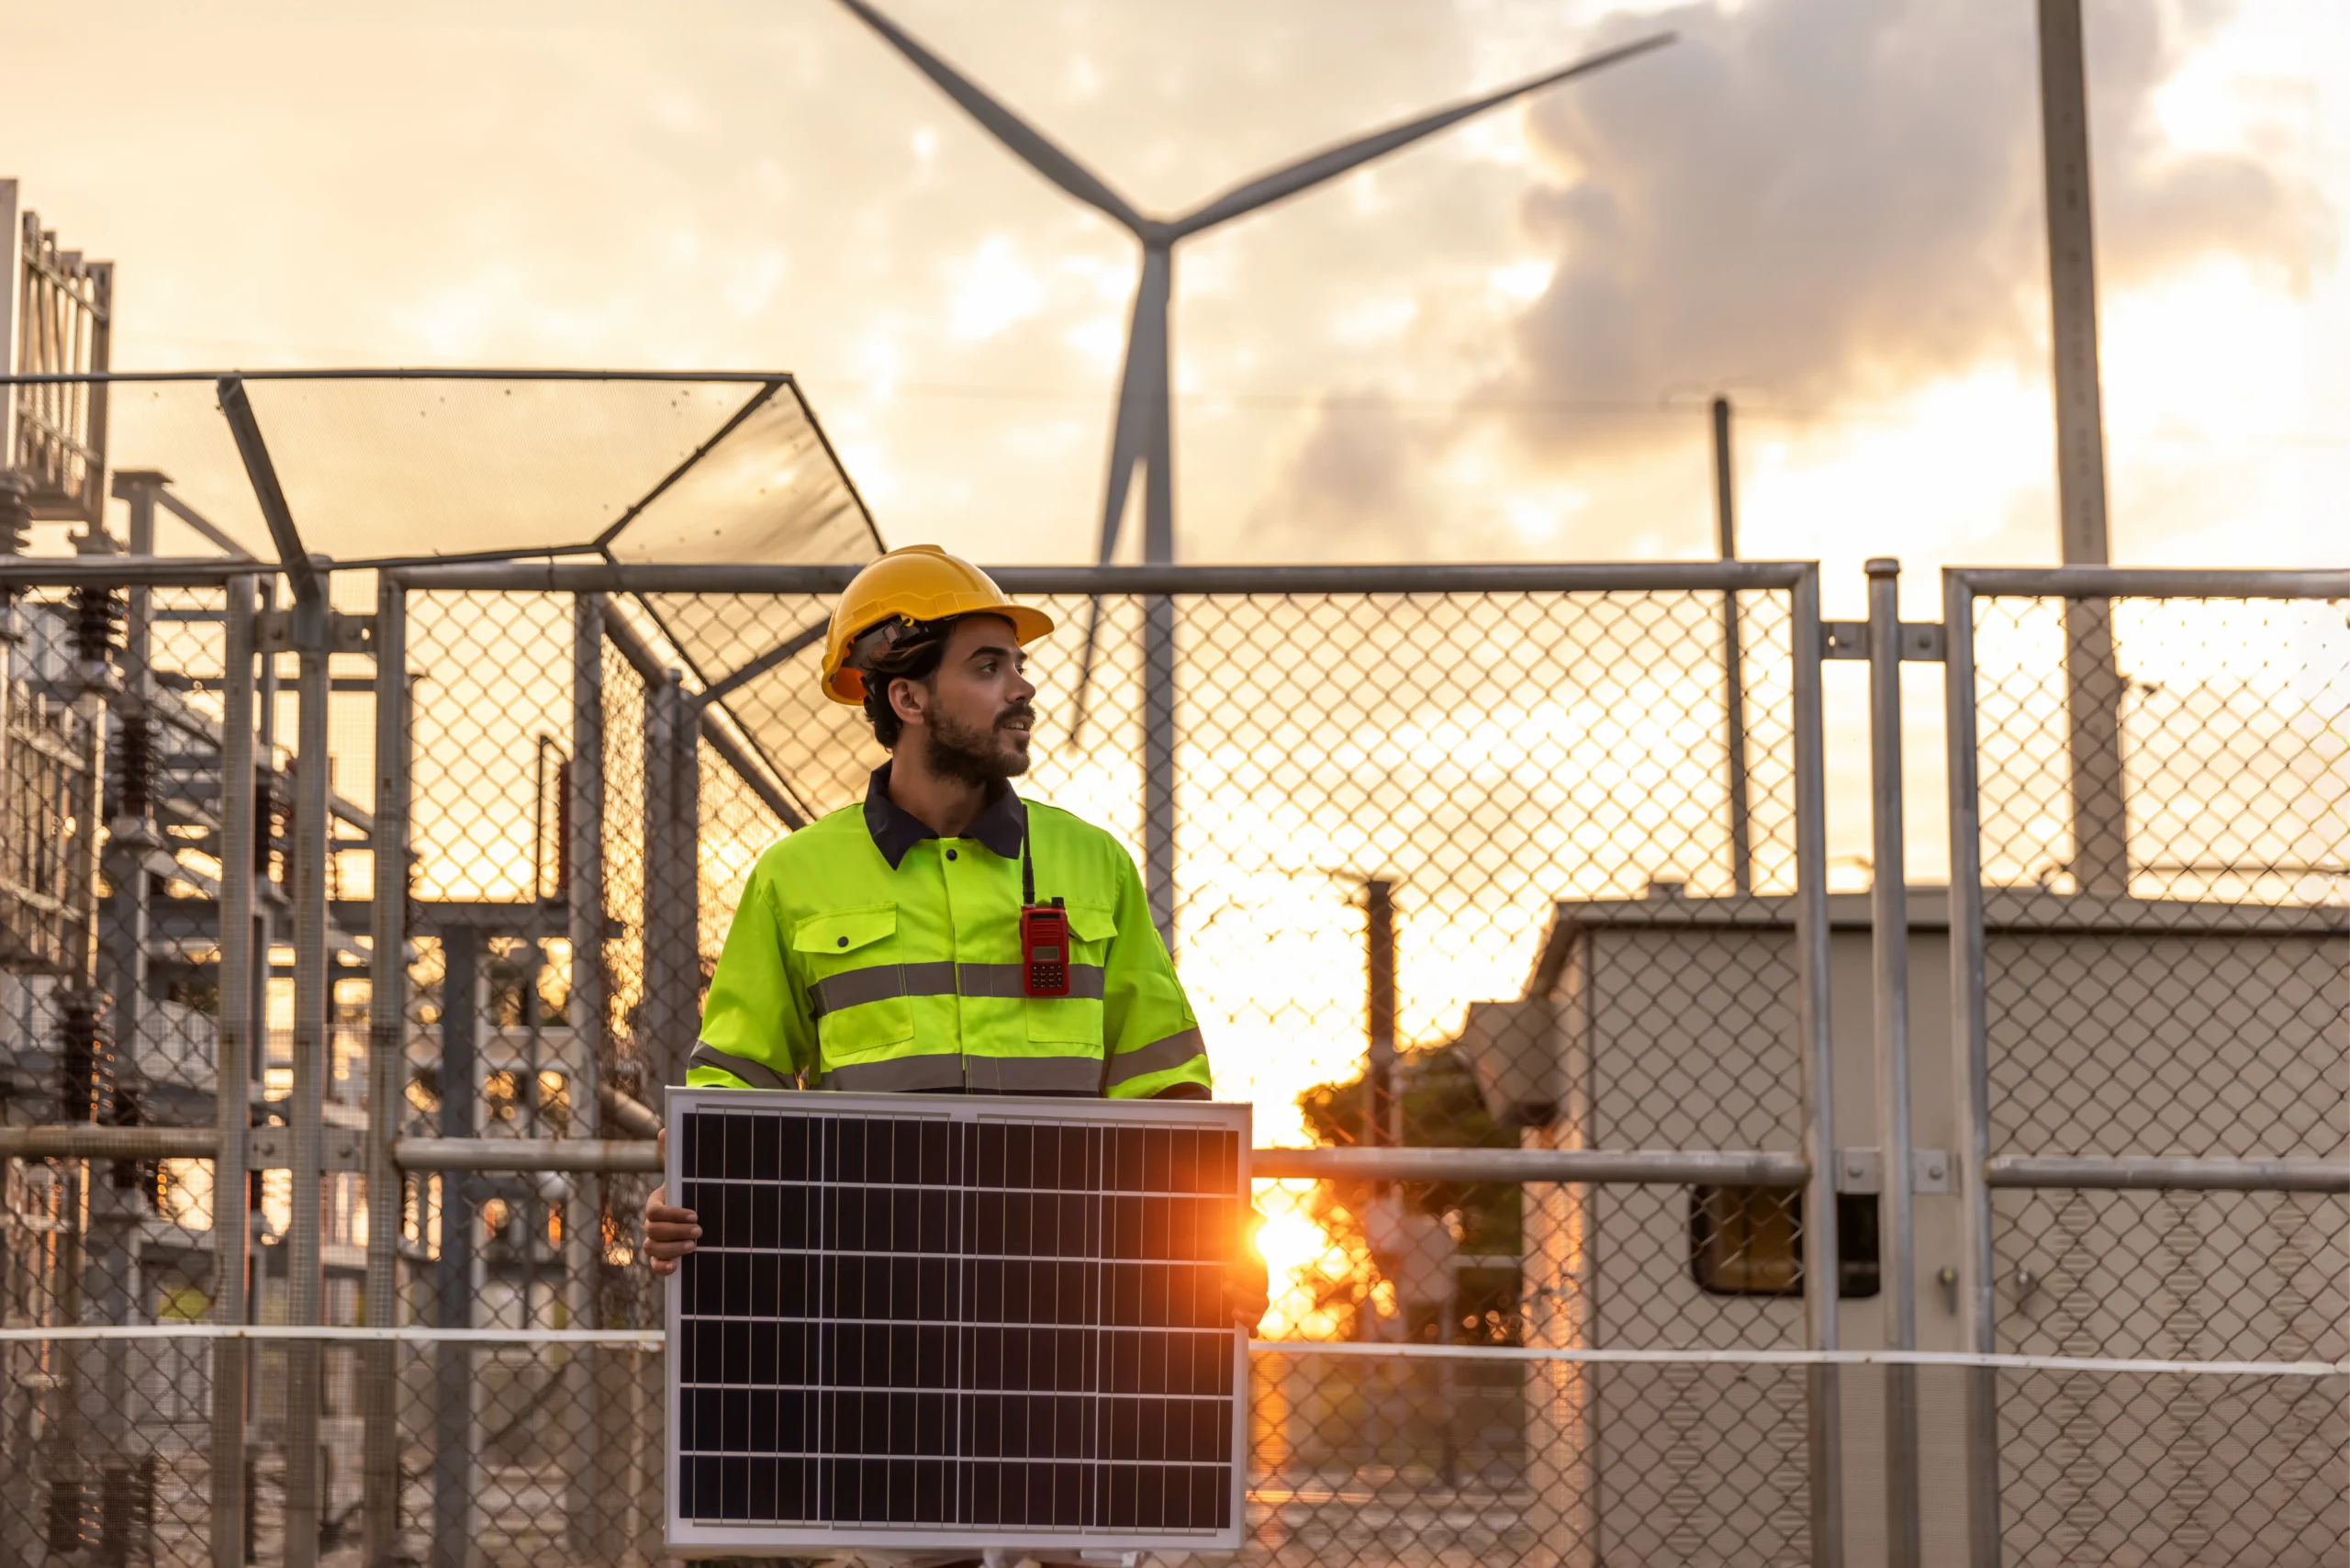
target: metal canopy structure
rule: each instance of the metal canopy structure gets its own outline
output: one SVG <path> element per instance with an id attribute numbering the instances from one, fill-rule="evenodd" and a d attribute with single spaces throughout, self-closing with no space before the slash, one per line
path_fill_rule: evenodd
<path id="1" fill-rule="evenodd" d="M 165 538 L 163 554 L 242 553 L 267 563 L 277 554 L 223 399 L 241 388 L 306 550 L 359 567 L 393 561 L 585 555 L 617 562 L 831 562 L 866 559 L 879 547 L 874 522 L 794 378 L 786 373 L 397 369 L 394 370 L 199 371 L 91 376 L 6 376 L 7 387 L 105 386 L 112 467 L 162 475 L 176 502 L 169 510 L 201 543 Z"/>
<path id="2" fill-rule="evenodd" d="M 106 532 L 119 542 L 134 537 L 133 511 L 147 518 L 154 553 L 187 558 L 217 554 L 286 571 L 300 599 L 315 555 L 340 568 L 565 558 L 619 566 L 678 563 L 857 566 L 882 550 L 878 529 L 797 382 L 789 373 L 397 369 L 21 375 L 0 379 L 10 408 L 25 395 L 106 406 L 114 481 Z M 691 617 L 654 593 L 617 596 L 608 613 L 616 641 L 653 679 L 675 666 L 691 677 L 702 728 L 789 822 L 814 814 L 810 791 L 796 784 L 811 757 L 848 755 L 859 729 L 853 711 L 745 700 L 810 647 L 808 629 Z"/>

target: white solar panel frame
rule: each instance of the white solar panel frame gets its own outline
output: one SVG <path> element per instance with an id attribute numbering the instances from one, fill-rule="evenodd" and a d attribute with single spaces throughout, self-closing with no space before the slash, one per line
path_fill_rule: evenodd
<path id="1" fill-rule="evenodd" d="M 784 1551 L 878 1552 L 930 1555 L 999 1550 L 1066 1558 L 1080 1554 L 1161 1551 L 1237 1552 L 1247 1538 L 1247 1486 L 1249 1465 L 1248 1339 L 1236 1327 L 1231 1336 L 1233 1400 L 1228 1524 L 1221 1529 L 1181 1531 L 1125 1531 L 1035 1527 L 993 1530 L 955 1524 L 791 1526 L 772 1524 L 716 1524 L 680 1518 L 683 1270 L 668 1276 L 665 1296 L 665 1511 L 666 1544 L 704 1555 L 763 1555 Z M 761 1106 L 822 1115 L 876 1115 L 900 1121 L 1002 1122 L 1211 1129 L 1236 1135 L 1237 1198 L 1244 1214 L 1251 1199 L 1251 1107 L 1244 1103 L 1184 1100 L 1119 1100 L 1046 1097 L 822 1092 L 820 1103 L 809 1092 L 671 1089 L 666 1092 L 668 1129 L 663 1178 L 671 1195 L 683 1192 L 684 1117 L 698 1112 L 735 1113 Z"/>

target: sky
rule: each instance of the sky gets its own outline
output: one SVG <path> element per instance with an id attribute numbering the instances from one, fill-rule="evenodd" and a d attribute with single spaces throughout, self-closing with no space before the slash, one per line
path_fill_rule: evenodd
<path id="1" fill-rule="evenodd" d="M 1125 6 L 1079 0 L 891 0 L 892 15 L 1148 210 L 1175 211 L 1295 154 L 1666 26 L 1674 48 L 1512 106 L 1184 246 L 1176 263 L 1178 554 L 1190 561 L 1693 558 L 1714 549 L 1704 399 L 1735 398 L 1742 552 L 1823 561 L 1830 613 L 1859 612 L 1863 557 L 1899 555 L 1918 613 L 1945 561 L 2045 562 L 2055 554 L 2032 12 L 2029 0 L 1752 0 L 1628 8 L 1574 0 Z M 1117 359 L 1136 264 L 1132 240 L 1023 167 L 832 0 L 724 0 L 653 10 L 589 3 L 312 7 L 106 5 L 10 17 L 11 55 L 41 62 L 0 96 L 0 170 L 71 243 L 119 263 L 118 366 L 461 364 L 780 368 L 799 374 L 892 543 L 932 539 L 986 561 L 1079 561 L 1093 550 Z M 2322 0 L 2087 0 L 2115 559 L 2125 563 L 2335 564 L 2350 553 L 2327 505 L 2350 477 L 2350 292 L 2340 260 L 2350 128 L 2319 85 L 2350 62 L 2350 17 Z"/>
<path id="2" fill-rule="evenodd" d="M 1673 48 L 1508 106 L 1183 246 L 1175 268 L 1178 557 L 1191 562 L 1700 559 L 1715 550 L 1706 399 L 1734 398 L 1741 553 L 1822 562 L 1825 611 L 1862 614 L 1864 558 L 1899 556 L 1906 613 L 1933 619 L 1941 565 L 2052 562 L 2056 549 L 2032 0 L 1281 0 L 1141 6 L 1102 0 L 883 0 L 890 14 L 1148 211 L 1177 213 L 1270 165 L 1663 27 Z M 1079 562 L 1095 549 L 1112 399 L 1138 257 L 1132 238 L 1021 166 L 834 0 L 293 5 L 0 1 L 0 172 L 72 246 L 118 262 L 118 367 L 480 365 L 786 370 L 797 374 L 891 543 L 934 541 L 984 562 Z M 2114 559 L 2132 565 L 2314 566 L 2350 563 L 2350 280 L 2342 262 L 2350 159 L 2350 12 L 2336 0 L 2086 0 Z M 1862 669 L 1828 670 L 1836 885 L 1866 879 Z M 1908 669 L 1911 798 L 1942 798 L 1937 671 Z M 1292 1124 L 1294 1089 L 1336 1064 L 1294 1060 L 1239 1084 Z M 1912 878 L 1941 875 L 1940 812 L 1912 812 Z M 1352 949 L 1332 951 L 1330 1006 L 1351 1006 Z M 463 529 L 424 522 L 420 544 L 463 550 Z"/>

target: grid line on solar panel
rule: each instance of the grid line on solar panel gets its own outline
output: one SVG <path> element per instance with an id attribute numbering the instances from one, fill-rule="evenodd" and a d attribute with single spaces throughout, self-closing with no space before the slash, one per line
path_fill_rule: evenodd
<path id="1" fill-rule="evenodd" d="M 1240 1136 L 1227 1129 L 847 1115 L 795 1110 L 791 1115 L 688 1114 L 681 1146 L 685 1201 L 701 1214 L 705 1238 L 680 1281 L 678 1515 L 694 1519 L 950 1529 L 1211 1532 L 1232 1524 L 1237 1338 L 1223 1314 L 1220 1271 L 1236 1216 Z"/>

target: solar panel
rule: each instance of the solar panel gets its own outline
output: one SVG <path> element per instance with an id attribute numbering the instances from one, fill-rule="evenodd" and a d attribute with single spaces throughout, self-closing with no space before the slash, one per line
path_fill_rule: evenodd
<path id="1" fill-rule="evenodd" d="M 668 1189 L 697 1212 L 703 1234 L 667 1291 L 668 1542 L 724 1550 L 1238 1550 L 1245 1521 L 1246 1341 L 1231 1322 L 1220 1286 L 1248 1194 L 1249 1109 L 1245 1103 L 672 1090 L 669 1094 Z"/>

